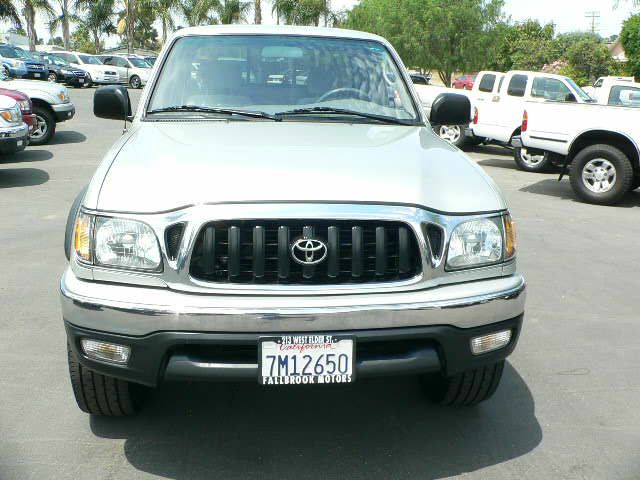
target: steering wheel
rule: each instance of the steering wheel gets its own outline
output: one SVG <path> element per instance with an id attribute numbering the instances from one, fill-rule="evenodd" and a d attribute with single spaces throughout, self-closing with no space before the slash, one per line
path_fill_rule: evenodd
<path id="1" fill-rule="evenodd" d="M 334 97 L 339 98 L 355 98 L 359 100 L 367 101 L 371 102 L 372 100 L 370 96 L 357 89 L 348 87 L 341 87 L 328 91 L 318 98 L 316 102 L 321 102 L 325 101 Z"/>

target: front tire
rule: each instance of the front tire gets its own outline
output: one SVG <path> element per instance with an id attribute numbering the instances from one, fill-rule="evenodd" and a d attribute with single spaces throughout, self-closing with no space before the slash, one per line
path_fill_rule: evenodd
<path id="1" fill-rule="evenodd" d="M 501 380 L 505 362 L 503 360 L 496 363 L 465 371 L 447 378 L 440 373 L 423 376 L 423 383 L 427 395 L 432 402 L 446 406 L 466 406 L 475 405 L 488 399 L 494 394 Z"/>
<path id="2" fill-rule="evenodd" d="M 451 144 L 458 148 L 462 148 L 465 142 L 464 126 L 456 125 L 442 125 L 434 127 L 434 128 L 437 135 Z"/>
<path id="3" fill-rule="evenodd" d="M 542 155 L 536 155 L 529 153 L 526 148 L 515 147 L 513 150 L 514 154 L 514 160 L 517 166 L 521 170 L 531 172 L 544 172 L 549 170 L 552 165 L 551 155 L 547 152 Z"/>
<path id="4" fill-rule="evenodd" d="M 69 345 L 67 344 L 69 373 L 76 403 L 81 410 L 92 415 L 103 416 L 131 416 L 139 412 L 144 399 L 144 387 L 133 383 L 97 373 L 85 367 L 79 363 Z"/>
<path id="5" fill-rule="evenodd" d="M 34 105 L 33 112 L 36 116 L 36 125 L 30 137 L 30 145 L 42 145 L 48 143 L 54 135 L 56 128 L 56 121 L 54 115 L 48 108 L 38 105 Z"/>
<path id="6" fill-rule="evenodd" d="M 49 72 L 47 79 L 49 82 L 56 83 L 58 80 L 58 78 L 55 72 Z"/>
<path id="7" fill-rule="evenodd" d="M 584 202 L 603 205 L 611 205 L 619 202 L 631 189 L 634 178 L 633 168 L 630 160 L 622 151 L 610 145 L 602 144 L 596 144 L 585 148 L 576 155 L 571 165 L 570 182 L 575 193 Z"/>
<path id="8" fill-rule="evenodd" d="M 141 80 L 139 76 L 135 75 L 133 75 L 130 79 L 129 85 L 130 83 L 131 88 L 137 89 L 141 88 Z"/>
<path id="9" fill-rule="evenodd" d="M 88 88 L 90 88 L 93 84 L 92 78 L 91 78 L 90 74 L 87 73 L 85 77 L 85 86 Z"/>

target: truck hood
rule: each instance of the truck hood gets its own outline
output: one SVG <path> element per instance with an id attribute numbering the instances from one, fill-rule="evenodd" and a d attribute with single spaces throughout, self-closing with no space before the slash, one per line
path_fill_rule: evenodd
<path id="1" fill-rule="evenodd" d="M 22 91 L 31 97 L 36 96 L 33 92 L 38 92 L 55 97 L 60 93 L 64 91 L 65 87 L 59 84 L 46 81 L 34 80 L 22 80 L 19 79 L 15 80 L 9 80 L 1 83 L 0 87 L 9 89 Z"/>
<path id="2" fill-rule="evenodd" d="M 363 124 L 247 121 L 205 121 L 199 122 L 138 122 L 111 152 L 96 173 L 85 201 L 85 206 L 103 211 L 149 213 L 166 211 L 203 203 L 303 201 L 384 203 L 416 205 L 447 213 L 462 213 L 496 211 L 506 208 L 504 199 L 491 179 L 461 152 L 434 135 L 430 128 Z"/>

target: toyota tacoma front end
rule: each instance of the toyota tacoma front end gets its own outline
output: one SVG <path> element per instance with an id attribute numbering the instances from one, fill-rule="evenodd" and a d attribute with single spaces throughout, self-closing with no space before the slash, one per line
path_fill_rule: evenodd
<path id="1" fill-rule="evenodd" d="M 140 407 L 140 390 L 167 380 L 247 380 L 266 386 L 347 383 L 378 375 L 421 375 L 433 400 L 445 404 L 475 404 L 490 397 L 499 384 L 505 358 L 514 350 L 522 324 L 526 284 L 516 268 L 515 229 L 503 197 L 489 177 L 460 151 L 433 135 L 403 65 L 390 44 L 377 36 L 353 31 L 311 28 L 230 26 L 181 29 L 165 46 L 129 128 L 108 153 L 86 190 L 80 193 L 69 214 L 65 245 L 69 265 L 61 280 L 62 313 L 67 334 L 70 373 L 76 399 L 83 411 L 98 415 L 131 415 Z M 106 119 L 129 115 L 126 88 L 115 86 L 98 89 L 93 110 Z M 464 123 L 470 116 L 468 99 L 451 93 L 433 101 L 431 120 Z"/>

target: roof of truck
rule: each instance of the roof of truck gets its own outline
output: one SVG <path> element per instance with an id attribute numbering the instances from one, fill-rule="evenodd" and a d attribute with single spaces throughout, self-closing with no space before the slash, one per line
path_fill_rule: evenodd
<path id="1" fill-rule="evenodd" d="M 333 28 L 306 26 L 272 25 L 233 25 L 216 25 L 184 28 L 179 30 L 174 33 L 175 36 L 195 35 L 272 35 L 297 35 L 348 38 L 373 40 L 380 41 L 386 41 L 384 38 L 374 34 L 359 31 L 337 28 Z"/>

